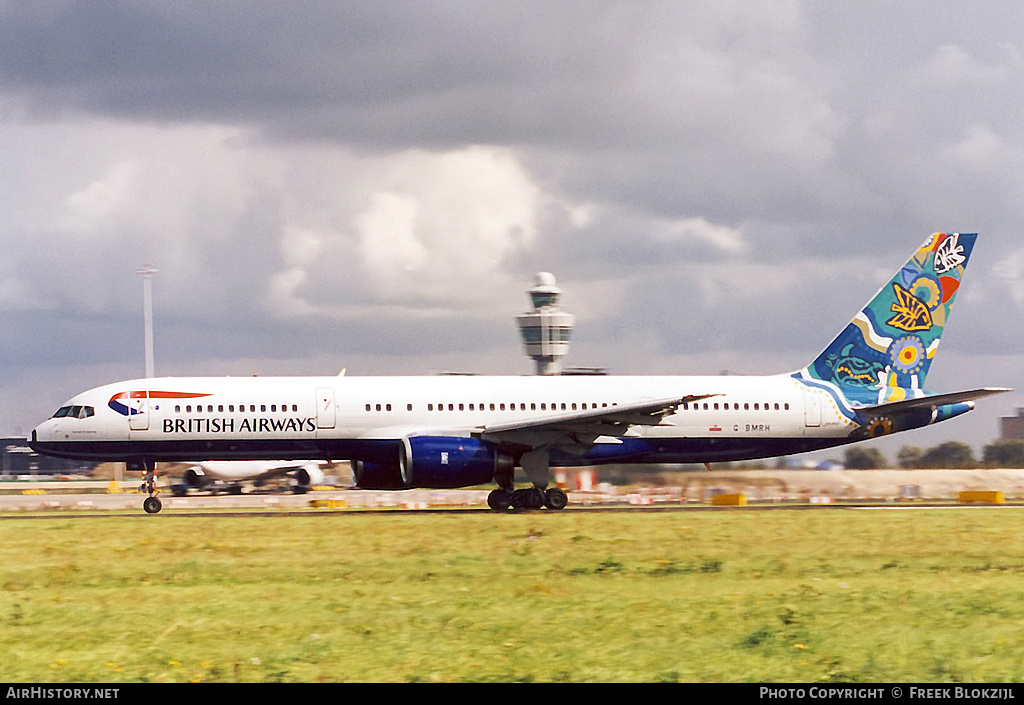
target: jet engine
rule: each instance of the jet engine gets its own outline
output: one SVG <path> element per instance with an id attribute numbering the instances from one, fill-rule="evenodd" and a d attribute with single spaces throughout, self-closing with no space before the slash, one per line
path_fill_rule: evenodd
<path id="1" fill-rule="evenodd" d="M 206 476 L 200 466 L 190 466 L 183 474 L 182 478 L 185 485 L 192 488 L 199 488 L 203 487 L 212 481 Z"/>
<path id="2" fill-rule="evenodd" d="M 402 439 L 391 459 L 355 460 L 351 462 L 356 485 L 365 489 L 393 490 L 414 488 L 447 489 L 490 483 L 498 472 L 510 472 L 514 465 L 513 457 L 488 442 L 468 437 L 415 436 Z"/>
<path id="3" fill-rule="evenodd" d="M 316 465 L 309 464 L 299 467 L 294 470 L 289 472 L 290 480 L 293 490 L 297 493 L 303 493 L 308 492 L 311 487 L 324 484 L 325 480 L 325 473 Z"/>

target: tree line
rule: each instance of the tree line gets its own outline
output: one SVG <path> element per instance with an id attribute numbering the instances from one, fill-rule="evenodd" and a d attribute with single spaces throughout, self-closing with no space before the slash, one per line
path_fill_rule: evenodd
<path id="1" fill-rule="evenodd" d="M 904 446 L 898 451 L 895 464 L 890 463 L 883 453 L 875 447 L 853 446 L 846 449 L 843 464 L 848 469 L 882 469 L 896 467 L 907 469 L 965 469 L 988 468 L 1024 468 L 1024 440 L 997 440 L 985 446 L 980 461 L 976 456 L 971 446 L 965 443 L 953 441 L 945 442 L 930 448 L 924 449 L 912 446 Z"/>

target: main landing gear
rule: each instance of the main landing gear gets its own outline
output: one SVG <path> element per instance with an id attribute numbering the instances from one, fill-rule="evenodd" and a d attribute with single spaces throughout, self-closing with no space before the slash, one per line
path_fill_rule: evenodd
<path id="1" fill-rule="evenodd" d="M 140 491 L 145 492 L 149 495 L 143 502 L 143 508 L 146 513 L 151 514 L 155 514 L 161 511 L 162 507 L 162 503 L 157 496 L 157 492 L 155 477 L 156 463 L 150 459 L 143 461 L 128 461 L 127 466 L 129 471 L 138 471 L 143 473 L 143 483 L 140 487 Z"/>
<path id="2" fill-rule="evenodd" d="M 519 463 L 535 486 L 531 488 L 514 490 L 512 471 L 495 476 L 500 487 L 488 495 L 488 504 L 491 509 L 497 511 L 517 511 L 546 508 L 553 510 L 562 510 L 568 505 L 568 499 L 566 493 L 558 487 L 548 488 L 550 473 L 548 452 L 545 447 L 525 453 Z"/>
<path id="3" fill-rule="evenodd" d="M 558 487 L 545 489 L 537 487 L 515 490 L 500 488 L 492 491 L 488 497 L 488 504 L 491 509 L 497 511 L 517 511 L 546 508 L 553 510 L 562 510 L 568 505 L 568 499 L 566 493 Z"/>

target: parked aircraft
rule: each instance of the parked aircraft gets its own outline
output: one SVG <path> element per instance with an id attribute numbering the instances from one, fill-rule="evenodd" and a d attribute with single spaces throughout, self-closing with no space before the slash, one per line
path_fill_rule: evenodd
<path id="1" fill-rule="evenodd" d="M 176 495 L 183 496 L 191 489 L 213 492 L 225 492 L 238 495 L 247 487 L 262 487 L 273 480 L 286 479 L 294 493 L 306 493 L 313 486 L 324 483 L 325 475 L 318 462 L 299 463 L 286 461 L 273 462 L 259 461 L 205 461 L 190 465 L 183 473 L 181 484 L 173 486 L 172 490 Z"/>
<path id="2" fill-rule="evenodd" d="M 550 467 L 622 463 L 680 463 L 746 460 L 818 450 L 936 423 L 973 410 L 974 400 L 1006 390 L 992 387 L 937 395 L 923 388 L 977 234 L 934 233 L 823 351 L 808 366 L 791 373 L 766 376 L 529 376 L 157 378 L 118 382 L 78 394 L 32 432 L 31 446 L 39 452 L 60 457 L 124 462 L 145 475 L 147 513 L 161 510 L 154 477 L 157 461 L 350 459 L 357 486 L 374 489 L 450 488 L 497 482 L 488 502 L 494 510 L 567 506 L 566 493 L 550 484 Z M 516 490 L 513 483 L 515 467 L 522 467 L 533 486 Z"/>

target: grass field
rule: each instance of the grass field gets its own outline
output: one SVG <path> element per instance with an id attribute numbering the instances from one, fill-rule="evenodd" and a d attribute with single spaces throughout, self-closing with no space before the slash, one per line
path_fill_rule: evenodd
<path id="1" fill-rule="evenodd" d="M 425 515 L 341 513 L 260 517 L 143 517 L 13 519 L 0 521 L 0 679 L 10 682 L 263 681 L 730 681 L 1010 682 L 1024 680 L 1024 510 L 951 508 L 892 510 L 799 510 L 644 513 L 543 512 L 507 515 L 480 513 Z"/>

